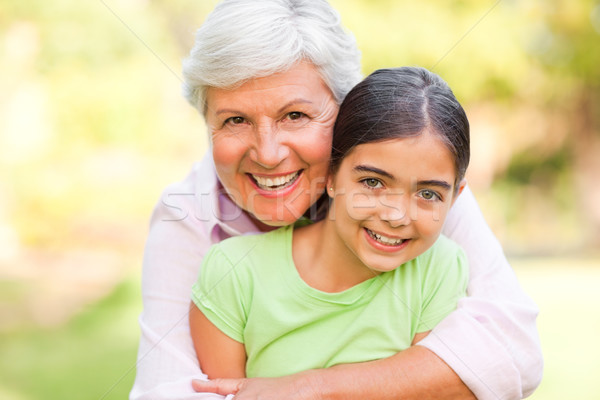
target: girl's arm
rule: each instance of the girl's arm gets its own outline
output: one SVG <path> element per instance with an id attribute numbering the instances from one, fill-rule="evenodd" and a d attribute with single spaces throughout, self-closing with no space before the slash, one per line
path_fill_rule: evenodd
<path id="1" fill-rule="evenodd" d="M 413 339 L 412 343 L 411 343 L 413 346 L 420 341 L 426 337 L 432 331 L 427 331 L 425 332 L 417 333 Z"/>
<path id="2" fill-rule="evenodd" d="M 200 311 L 196 305 L 192 303 L 190 307 L 189 321 L 191 334 L 197 356 L 203 371 L 210 379 L 221 378 L 245 378 L 245 373 L 246 355 L 245 348 L 243 344 L 232 339 L 221 331 Z"/>

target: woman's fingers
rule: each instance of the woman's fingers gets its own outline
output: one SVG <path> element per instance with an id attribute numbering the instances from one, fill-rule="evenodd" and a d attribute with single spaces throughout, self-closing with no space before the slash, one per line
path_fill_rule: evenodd
<path id="1" fill-rule="evenodd" d="M 243 384 L 246 379 L 221 379 L 207 380 L 194 379 L 192 382 L 192 386 L 196 392 L 207 392 L 214 393 L 222 395 L 235 394 L 239 391 Z"/>

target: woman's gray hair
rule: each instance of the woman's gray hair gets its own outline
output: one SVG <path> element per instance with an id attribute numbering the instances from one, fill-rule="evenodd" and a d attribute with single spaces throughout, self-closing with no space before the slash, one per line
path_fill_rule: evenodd
<path id="1" fill-rule="evenodd" d="M 360 54 L 353 36 L 342 27 L 339 14 L 324 0 L 224 0 L 217 5 L 197 31 L 195 43 L 189 55 L 183 62 L 183 93 L 187 100 L 204 115 L 206 111 L 206 91 L 208 87 L 223 88 L 233 88 L 251 79 L 286 71 L 299 61 L 308 61 L 315 66 L 339 104 L 354 85 L 361 80 Z"/>

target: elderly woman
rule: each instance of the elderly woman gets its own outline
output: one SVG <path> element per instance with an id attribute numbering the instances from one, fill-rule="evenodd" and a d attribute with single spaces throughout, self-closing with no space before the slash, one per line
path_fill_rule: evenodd
<path id="1" fill-rule="evenodd" d="M 338 15 L 325 0 L 226 0 L 217 5 L 198 32 L 194 48 L 184 63 L 184 92 L 191 103 L 203 114 L 211 137 L 211 150 L 183 181 L 167 188 L 154 210 L 146 248 L 143 273 L 144 311 L 140 318 L 141 335 L 135 384 L 130 399 L 213 399 L 219 394 L 237 393 L 235 399 L 427 399 L 517 399 L 531 394 L 541 379 L 542 361 L 535 323 L 537 308 L 522 291 L 498 244 L 483 219 L 471 192 L 466 188 L 448 216 L 443 233 L 464 247 L 470 263 L 469 296 L 420 343 L 387 359 L 307 371 L 286 377 L 210 381 L 191 384 L 192 380 L 203 376 L 192 344 L 188 321 L 191 288 L 197 277 L 202 258 L 211 245 L 231 236 L 266 231 L 306 217 L 318 218 L 319 200 L 324 190 L 331 146 L 332 129 L 341 100 L 360 78 L 359 54 L 353 38 L 341 28 Z"/>

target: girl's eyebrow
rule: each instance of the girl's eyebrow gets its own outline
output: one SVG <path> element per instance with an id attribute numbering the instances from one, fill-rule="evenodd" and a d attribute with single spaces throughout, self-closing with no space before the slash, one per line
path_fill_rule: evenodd
<path id="1" fill-rule="evenodd" d="M 388 172 L 372 166 L 366 165 L 356 165 L 353 169 L 354 172 L 368 172 L 377 174 L 381 176 L 384 176 L 390 179 L 395 180 L 394 176 Z"/>
<path id="2" fill-rule="evenodd" d="M 361 165 L 357 165 L 353 168 L 353 172 L 365 172 L 374 173 L 388 178 L 394 180 L 396 179 L 392 174 L 386 171 L 379 168 L 373 166 L 360 164 Z M 432 180 L 425 180 L 417 181 L 416 184 L 418 186 L 435 186 L 445 190 L 449 190 L 453 187 L 451 184 L 443 180 L 430 179 Z"/>
<path id="3" fill-rule="evenodd" d="M 354 167 L 352 172 L 363 172 L 374 173 L 388 178 L 393 180 L 397 179 L 393 175 L 386 171 L 376 167 L 361 164 Z M 425 180 L 417 181 L 416 184 L 418 186 L 433 186 L 438 187 L 445 190 L 450 190 L 452 187 L 452 185 L 446 181 L 440 180 L 430 179 L 432 180 Z"/>
<path id="4" fill-rule="evenodd" d="M 439 180 L 422 180 L 424 181 L 419 181 L 417 182 L 417 186 L 436 186 L 446 190 L 450 190 L 452 187 L 452 185 L 445 181 Z"/>

